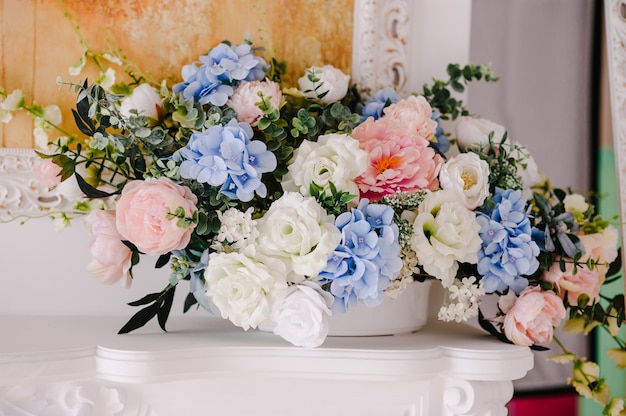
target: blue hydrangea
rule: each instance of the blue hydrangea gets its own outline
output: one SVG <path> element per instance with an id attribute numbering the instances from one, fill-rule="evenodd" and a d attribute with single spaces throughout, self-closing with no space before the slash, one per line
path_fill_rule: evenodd
<path id="1" fill-rule="evenodd" d="M 181 93 L 185 100 L 193 100 L 202 104 L 212 104 L 218 106 L 224 105 L 233 92 L 233 87 L 240 81 L 249 81 L 262 80 L 265 76 L 264 69 L 268 66 L 264 60 L 254 54 L 250 45 L 246 43 L 231 46 L 225 43 L 221 43 L 207 54 L 200 57 L 199 64 L 183 65 L 182 74 L 183 82 L 174 85 L 172 89 L 176 93 Z"/>
<path id="2" fill-rule="evenodd" d="M 361 116 L 360 122 L 364 122 L 369 117 L 373 117 L 375 120 L 380 118 L 383 113 L 383 109 L 390 104 L 397 103 L 398 99 L 396 91 L 391 87 L 387 87 L 376 92 L 376 94 L 372 97 L 368 97 L 365 104 L 361 110 L 362 118 Z"/>
<path id="3" fill-rule="evenodd" d="M 477 213 L 477 220 L 481 227 L 480 234 L 482 241 L 481 249 L 478 254 L 478 272 L 482 277 L 483 284 L 486 294 L 510 289 L 519 294 L 528 284 L 528 280 L 524 277 L 535 272 L 539 266 L 538 258 L 539 248 L 532 238 L 532 226 L 526 210 L 526 200 L 521 197 L 521 191 L 496 189 L 496 193 L 492 200 L 495 204 L 492 208 L 484 207 L 482 212 Z"/>
<path id="4" fill-rule="evenodd" d="M 334 223 L 342 233 L 342 240 L 329 259 L 327 265 L 320 275 L 323 284 L 330 282 L 330 292 L 335 298 L 332 308 L 334 313 L 342 313 L 360 301 L 371 307 L 379 305 L 383 299 L 383 291 L 389 286 L 389 282 L 398 275 L 402 267 L 398 237 L 398 227 L 393 221 L 393 208 L 380 204 L 369 204 L 368 199 L 363 199 L 357 208 L 339 215 Z"/>
<path id="5" fill-rule="evenodd" d="M 216 125 L 200 132 L 194 132 L 186 146 L 180 149 L 171 158 L 180 163 L 180 177 L 187 179 L 191 179 L 214 186 L 221 186 L 220 191 L 231 198 L 247 202 L 253 198 L 255 193 L 262 197 L 266 196 L 267 189 L 261 180 L 262 173 L 273 171 L 277 165 L 276 157 L 261 140 L 251 140 L 253 132 L 249 124 L 231 120 L 226 126 Z"/>
<path id="6" fill-rule="evenodd" d="M 440 118 L 441 114 L 439 112 L 433 111 L 431 117 L 431 119 L 437 122 L 437 126 L 435 132 L 436 143 L 434 143 L 434 147 L 441 153 L 446 153 L 450 148 L 450 142 L 447 136 L 445 135 L 442 127 Z"/>

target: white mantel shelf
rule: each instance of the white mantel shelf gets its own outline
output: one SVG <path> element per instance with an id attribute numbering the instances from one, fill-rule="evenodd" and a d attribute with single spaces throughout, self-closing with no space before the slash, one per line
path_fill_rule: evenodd
<path id="1" fill-rule="evenodd" d="M 512 380 L 521 378 L 532 368 L 533 358 L 529 349 L 502 343 L 471 327 L 454 324 L 430 323 L 418 333 L 383 337 L 329 337 L 321 347 L 313 349 L 294 347 L 274 335 L 255 331 L 244 332 L 225 321 L 213 318 L 173 317 L 168 324 L 169 333 L 164 333 L 155 325 L 124 335 L 115 334 L 125 322 L 126 317 L 57 317 L 0 315 L 0 415 L 96 416 L 241 415 L 378 415 L 384 416 L 506 415 L 505 405 L 513 395 Z"/>

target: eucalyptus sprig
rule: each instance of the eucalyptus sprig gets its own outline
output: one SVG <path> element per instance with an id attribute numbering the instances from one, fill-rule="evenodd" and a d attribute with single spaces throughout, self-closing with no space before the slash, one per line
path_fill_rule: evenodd
<path id="1" fill-rule="evenodd" d="M 454 97 L 452 91 L 459 93 L 464 93 L 466 85 L 470 82 L 483 80 L 487 82 L 497 82 L 499 78 L 494 75 L 493 70 L 489 65 L 478 65 L 469 64 L 463 67 L 458 64 L 449 64 L 447 67 L 448 80 L 444 81 L 433 78 L 433 83 L 430 85 L 424 83 L 422 95 L 430 102 L 432 108 L 436 110 L 441 114 L 441 118 L 445 120 L 455 120 L 457 117 L 470 115 L 469 111 L 461 100 Z"/>

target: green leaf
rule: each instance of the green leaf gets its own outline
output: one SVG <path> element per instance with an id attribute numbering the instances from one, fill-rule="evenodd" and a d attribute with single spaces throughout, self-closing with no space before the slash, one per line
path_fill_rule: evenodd
<path id="1" fill-rule="evenodd" d="M 78 185 L 82 192 L 89 198 L 104 198 L 109 197 L 118 193 L 119 192 L 108 193 L 97 189 L 92 186 L 86 182 L 82 176 L 76 172 L 75 174 L 76 180 L 77 178 Z"/>
<path id="2" fill-rule="evenodd" d="M 261 130 L 266 130 L 271 124 L 271 120 L 265 117 L 264 117 L 260 119 L 258 123 L 258 128 Z"/>
<path id="3" fill-rule="evenodd" d="M 142 298 L 136 301 L 134 301 L 127 304 L 130 306 L 140 306 L 145 305 L 149 303 L 151 303 L 158 299 L 161 294 L 161 292 L 155 292 L 157 293 L 153 293 L 146 295 Z"/>
<path id="4" fill-rule="evenodd" d="M 190 308 L 194 305 L 198 303 L 194 294 L 190 292 L 186 297 L 184 303 L 183 309 L 183 313 L 184 313 L 188 312 Z"/>
<path id="5" fill-rule="evenodd" d="M 159 256 L 155 265 L 155 268 L 159 269 L 166 265 L 168 263 L 171 256 L 171 253 L 169 252 Z"/>
<path id="6" fill-rule="evenodd" d="M 163 331 L 167 331 L 166 330 L 165 326 L 170 313 L 174 297 L 176 286 L 171 286 L 166 292 L 162 300 L 162 303 L 158 311 L 157 317 L 159 325 Z"/>
<path id="7" fill-rule="evenodd" d="M 450 84 L 454 91 L 458 92 L 459 93 L 463 93 L 465 89 L 465 87 L 460 83 L 456 81 L 451 81 L 451 83 Z"/>
<path id="8" fill-rule="evenodd" d="M 128 322 L 119 330 L 118 334 L 123 334 L 128 333 L 145 325 L 149 321 L 157 314 L 159 310 L 159 305 L 156 303 L 154 303 L 142 309 L 130 318 Z"/>

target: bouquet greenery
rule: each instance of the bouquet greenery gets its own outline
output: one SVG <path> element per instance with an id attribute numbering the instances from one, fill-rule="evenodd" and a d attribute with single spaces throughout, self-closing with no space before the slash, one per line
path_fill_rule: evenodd
<path id="1" fill-rule="evenodd" d="M 439 313 L 440 320 L 461 322 L 477 315 L 481 326 L 502 341 L 539 349 L 551 343 L 556 327 L 587 333 L 598 325 L 611 333 L 618 346 L 608 352 L 621 368 L 626 365 L 626 343 L 618 335 L 624 319 L 624 295 L 603 300 L 599 287 L 615 279 L 620 267 L 616 228 L 594 213 L 594 206 L 579 193 L 553 188 L 541 174 L 526 147 L 510 138 L 503 126 L 471 115 L 453 92 L 462 92 L 468 82 L 497 80 L 488 66 L 449 64 L 447 80 L 435 80 L 421 92 L 401 98 L 392 87 L 370 92 L 350 83 L 350 77 L 330 65 L 309 67 L 295 86 L 280 83 L 285 64 L 264 56 L 247 40 L 241 44 L 221 43 L 182 69 L 180 82 L 173 85 L 151 83 L 132 71 L 130 83 L 110 84 L 106 71 L 96 83 L 58 82 L 77 95 L 74 121 L 84 137 L 64 136 L 51 141 L 36 174 L 48 188 L 73 180 L 83 193 L 73 211 L 53 214 L 62 223 L 85 214 L 92 232 L 88 270 L 102 283 L 131 285 L 134 267 L 144 256 L 154 256 L 158 268 L 170 265 L 171 276 L 162 289 L 130 304 L 141 308 L 119 332 L 131 332 L 155 318 L 164 330 L 176 290 L 188 282 L 184 311 L 196 305 L 216 313 L 246 330 L 263 324 L 294 345 L 314 348 L 325 342 L 330 315 L 348 313 L 358 302 L 374 308 L 386 297 L 397 297 L 410 282 L 434 279 L 444 287 L 445 295 Z M 603 403 L 605 414 L 621 414 L 624 399 L 612 398 L 596 364 L 574 355 L 559 343 L 564 352 L 555 359 L 573 364 L 571 383 L 579 393 Z M 17 90 L 0 101 L 1 120 L 8 122 L 13 111 L 28 110 L 47 128 L 57 126 L 40 106 L 28 104 Z M 484 315 L 479 300 L 488 293 L 499 297 L 495 313 Z M 91 58 L 115 60 L 113 55 L 93 54 Z"/>

